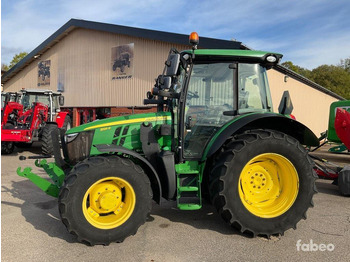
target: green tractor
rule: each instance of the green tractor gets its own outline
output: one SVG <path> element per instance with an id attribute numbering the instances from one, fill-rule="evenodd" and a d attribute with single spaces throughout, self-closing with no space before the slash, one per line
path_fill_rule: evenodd
<path id="1" fill-rule="evenodd" d="M 57 134 L 53 133 L 55 162 L 49 163 L 44 159 L 36 159 L 36 166 L 43 168 L 52 179 L 52 183 L 32 172 L 31 168 L 17 169 L 18 175 L 26 177 L 48 194 L 58 198 L 58 207 L 62 221 L 70 233 L 77 236 L 78 241 L 92 245 L 97 244 L 107 245 L 112 242 L 120 242 L 130 235 L 134 235 L 150 213 L 153 200 L 159 204 L 165 200 L 177 202 L 177 207 L 182 210 L 197 210 L 201 208 L 203 199 L 209 199 L 226 222 L 240 231 L 254 236 L 280 234 L 296 225 L 302 218 L 306 220 L 306 211 L 313 205 L 312 198 L 316 191 L 315 184 L 316 175 L 313 170 L 313 162 L 302 145 L 317 146 L 319 142 L 316 136 L 306 127 L 290 117 L 290 104 L 288 98 L 283 99 L 280 115 L 273 112 L 266 71 L 278 63 L 282 54 L 258 51 L 197 49 L 198 37 L 190 37 L 193 49 L 181 52 L 171 49 L 163 73 L 158 77 L 152 92 L 148 93 L 144 103 L 157 105 L 157 112 L 111 118 L 93 122 L 68 130 L 61 142 L 63 149 L 62 158 Z"/>

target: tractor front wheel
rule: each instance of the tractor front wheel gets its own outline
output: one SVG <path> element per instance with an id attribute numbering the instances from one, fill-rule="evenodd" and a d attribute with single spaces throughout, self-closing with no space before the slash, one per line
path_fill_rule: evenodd
<path id="1" fill-rule="evenodd" d="M 15 142 L 11 141 L 5 141 L 1 142 L 1 154 L 8 155 L 6 154 L 11 154 L 14 150 L 15 146 Z M 14 125 L 10 123 L 6 123 L 3 129 L 14 129 Z"/>
<path id="2" fill-rule="evenodd" d="M 142 168 L 134 164 L 131 160 L 114 156 L 99 156 L 86 159 L 75 166 L 66 178 L 59 195 L 59 210 L 62 221 L 70 233 L 77 235 L 78 241 L 91 245 L 100 244 L 107 245 L 113 242 L 121 242 L 127 237 L 136 233 L 138 229 L 145 221 L 151 209 L 152 193 L 149 179 L 144 172 Z"/>
<path id="3" fill-rule="evenodd" d="M 231 225 L 241 231 L 254 236 L 259 235 L 269 236 L 275 234 L 282 234 L 290 228 L 296 228 L 296 224 L 303 218 L 306 219 L 306 212 L 310 206 L 313 206 L 312 197 L 316 191 L 315 184 L 316 176 L 313 171 L 313 164 L 307 153 L 297 140 L 283 133 L 267 130 L 254 130 L 238 135 L 226 142 L 216 159 L 210 175 L 210 184 L 209 188 L 211 199 L 223 219 Z"/>

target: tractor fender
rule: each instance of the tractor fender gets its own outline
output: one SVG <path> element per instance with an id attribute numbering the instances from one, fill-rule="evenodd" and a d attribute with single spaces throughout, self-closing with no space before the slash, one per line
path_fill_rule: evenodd
<path id="1" fill-rule="evenodd" d="M 123 154 L 131 156 L 141 161 L 141 164 L 144 169 L 146 174 L 150 180 L 153 193 L 153 198 L 159 205 L 161 202 L 161 198 L 162 192 L 161 183 L 157 172 L 149 161 L 142 156 L 136 152 L 117 145 L 103 144 L 99 144 L 97 145 L 93 145 L 96 147 L 99 152 L 108 153 L 123 153 Z"/>
<path id="2" fill-rule="evenodd" d="M 220 149 L 227 139 L 231 136 L 235 134 L 241 133 L 248 130 L 259 129 L 267 129 L 279 131 L 293 137 L 299 141 L 302 145 L 313 146 L 319 146 L 319 141 L 315 134 L 307 127 L 301 123 L 291 118 L 289 118 L 283 115 L 272 113 L 255 113 L 252 114 L 240 116 L 234 119 L 222 127 L 214 136 L 209 142 L 207 146 L 203 155 L 202 160 L 204 160 L 212 155 Z"/>
<path id="3" fill-rule="evenodd" d="M 56 121 L 58 128 L 62 128 L 64 124 L 65 119 L 68 114 L 68 112 L 64 111 L 62 111 L 58 113 L 56 119 Z"/>

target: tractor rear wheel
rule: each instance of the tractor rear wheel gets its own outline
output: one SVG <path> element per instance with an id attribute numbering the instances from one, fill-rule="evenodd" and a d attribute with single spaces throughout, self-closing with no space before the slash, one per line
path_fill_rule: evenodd
<path id="1" fill-rule="evenodd" d="M 53 130 L 57 129 L 58 128 L 56 124 L 47 123 L 44 127 L 43 129 L 42 136 L 41 141 L 42 139 L 42 147 L 41 145 L 42 153 L 45 155 L 53 155 L 53 149 L 52 134 Z"/>
<path id="2" fill-rule="evenodd" d="M 224 220 L 243 233 L 247 233 L 254 236 L 259 235 L 269 236 L 275 234 L 282 234 L 290 228 L 296 228 L 296 224 L 303 218 L 306 219 L 306 211 L 313 206 L 312 197 L 317 191 L 315 185 L 316 176 L 313 170 L 313 163 L 304 149 L 297 140 L 283 133 L 269 130 L 252 130 L 236 136 L 226 142 L 221 151 L 217 156 L 209 177 L 209 188 L 211 200 Z"/>
<path id="3" fill-rule="evenodd" d="M 99 156 L 86 159 L 75 166 L 66 178 L 59 195 L 59 211 L 62 221 L 70 233 L 77 235 L 78 241 L 91 245 L 100 244 L 107 245 L 113 242 L 121 242 L 127 237 L 135 234 L 140 226 L 145 223 L 147 217 L 151 210 L 152 194 L 150 182 L 143 169 L 128 159 L 121 158 L 117 156 Z"/>

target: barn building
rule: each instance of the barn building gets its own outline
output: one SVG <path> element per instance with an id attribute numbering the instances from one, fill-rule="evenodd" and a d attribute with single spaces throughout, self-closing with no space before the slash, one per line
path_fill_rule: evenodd
<path id="1" fill-rule="evenodd" d="M 189 49 L 188 35 L 143 29 L 75 19 L 71 19 L 17 64 L 3 75 L 1 81 L 5 92 L 10 91 L 18 91 L 22 89 L 49 89 L 62 92 L 65 97 L 65 107 L 72 109 L 74 126 L 79 124 L 82 108 L 88 108 L 95 109 L 102 114 L 106 113 L 112 116 L 149 111 L 155 108 L 142 105 L 147 92 L 153 87 L 155 78 L 162 72 L 169 50 L 173 47 L 179 50 Z M 327 119 L 330 103 L 344 98 L 281 66 L 278 66 L 268 71 L 268 75 L 274 107 L 274 111 L 278 111 L 278 106 L 284 91 L 288 90 L 291 96 L 294 107 L 293 113 L 298 120 L 312 129 L 317 135 L 327 129 Z M 248 49 L 240 42 L 209 38 L 200 36 L 200 48 L 233 49 Z"/>

